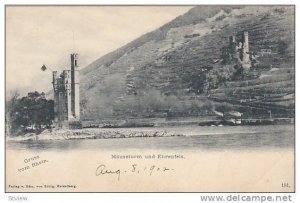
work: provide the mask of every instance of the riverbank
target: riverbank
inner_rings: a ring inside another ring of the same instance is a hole
[[[111,129],[91,128],[87,128],[83,129],[72,129],[74,130],[67,129],[51,130],[46,130],[39,134],[30,133],[20,136],[11,137],[7,137],[7,140],[19,141],[42,140],[63,140],[84,139],[98,139],[121,138],[145,137],[165,137],[184,136],[183,134],[171,132],[166,130],[160,129],[124,129],[117,129],[109,128]]]
[[[245,135],[262,135],[266,133],[266,132],[270,133],[271,132],[274,136],[278,134],[283,135],[291,134],[294,135],[294,125],[270,125],[248,126],[209,126],[187,125],[181,126],[170,126],[134,128],[94,128],[72,129],[73,130],[68,129],[52,130],[53,131],[45,130],[41,134],[29,133],[24,135],[16,136],[7,136],[6,139],[8,141],[15,141],[40,140],[69,140],[92,139],[111,139],[118,138],[161,137],[173,137],[208,136],[223,136],[244,134]]]

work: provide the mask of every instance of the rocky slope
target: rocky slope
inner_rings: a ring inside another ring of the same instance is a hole
[[[130,117],[162,117],[212,115],[214,109],[225,104],[236,110],[254,114],[256,109],[261,112],[275,111],[280,114],[293,114],[294,107],[294,7],[256,6],[200,6],[194,8],[153,32],[146,34],[115,51],[100,58],[85,68],[81,70],[81,95],[82,115],[85,120],[94,119],[122,119]],[[223,48],[229,45],[229,36],[236,35],[238,39],[244,31],[248,31],[250,52],[255,54],[257,63],[253,72],[256,77],[225,81],[218,85],[215,89],[205,90],[206,82],[206,75],[209,71],[218,69],[215,64],[220,64]]]

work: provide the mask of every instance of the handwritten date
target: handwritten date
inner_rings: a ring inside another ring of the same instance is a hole
[[[155,165],[147,166],[140,166],[137,164],[132,164],[127,170],[125,169],[113,169],[115,170],[110,169],[104,164],[100,164],[96,169],[95,174],[96,176],[107,175],[114,175],[116,176],[118,181],[120,181],[121,178],[121,174],[126,174],[130,173],[135,174],[143,173],[149,176],[151,176],[155,174],[156,173],[164,173],[176,170],[171,168],[165,167],[160,167]]]

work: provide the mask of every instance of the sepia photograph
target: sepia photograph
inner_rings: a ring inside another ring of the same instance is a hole
[[[105,192],[277,192],[295,193],[295,5],[117,5],[5,5],[5,192],[12,193],[48,192],[52,193]]]

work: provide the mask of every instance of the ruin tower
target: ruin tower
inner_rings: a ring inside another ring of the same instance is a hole
[[[55,116],[54,121],[57,125],[59,127],[65,127],[68,125],[67,121],[71,120],[73,117],[71,111],[71,71],[69,70],[64,70],[59,77],[58,75],[57,77],[57,71],[53,71],[53,79],[54,99],[54,114]]]
[[[249,48],[248,32],[246,30],[243,34],[242,45],[243,43],[242,50],[242,60],[243,64],[250,64]]]
[[[54,102],[54,116],[55,114],[54,122],[57,128],[80,128],[82,127],[80,119],[79,93],[79,80],[78,59],[78,55],[74,53],[75,54],[71,54],[71,69],[65,70],[58,76],[57,71],[53,71],[52,75],[53,77]]]
[[[71,53],[71,111],[72,115],[75,120],[79,120],[80,118],[80,112],[79,93],[80,95],[79,88],[79,70],[78,59],[78,55],[77,53],[73,53],[72,55]]]
[[[58,84],[57,71],[53,71],[52,74],[52,78],[53,80],[52,85],[53,83],[54,99],[54,113],[55,117],[54,118],[54,122],[57,123],[58,121],[59,116],[58,115],[58,110],[59,112],[58,105]]]
[[[236,46],[236,41],[235,36],[230,36],[229,39],[230,43],[230,47]]]
[[[53,71],[52,74],[52,81],[54,92],[56,92],[56,87],[57,83],[56,79],[57,81],[57,71]]]
[[[64,87],[65,110],[65,120],[69,120],[72,119],[73,116],[71,110],[71,71],[69,70],[64,70],[62,74],[63,81]]]
[[[235,36],[230,36],[229,39],[229,60],[233,59],[234,58],[238,58],[239,56],[237,50],[237,45]]]

